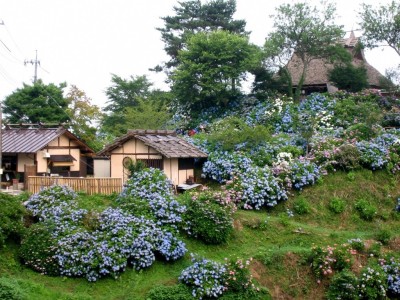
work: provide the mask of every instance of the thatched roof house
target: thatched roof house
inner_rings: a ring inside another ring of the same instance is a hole
[[[305,81],[303,85],[303,90],[308,94],[311,92],[316,92],[335,91],[338,89],[329,82],[328,71],[333,68],[333,64],[330,63],[323,59],[315,59],[310,62],[306,75]],[[357,67],[364,66],[367,71],[368,82],[371,88],[380,88],[380,80],[383,76],[380,72],[370,65],[366,60],[363,49],[357,46],[359,42],[359,38],[355,36],[354,32],[352,31],[349,37],[341,40],[340,42],[352,55],[353,59],[352,64]],[[292,77],[293,87],[297,87],[301,75],[303,66],[302,62],[298,56],[294,54],[288,64],[288,69]]]

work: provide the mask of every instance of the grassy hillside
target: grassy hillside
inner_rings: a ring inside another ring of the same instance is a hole
[[[288,200],[269,210],[238,210],[234,215],[234,233],[226,244],[215,246],[207,245],[197,240],[185,238],[188,251],[184,258],[172,263],[156,261],[150,268],[140,271],[129,269],[116,279],[107,278],[91,283],[82,278],[53,277],[41,275],[21,265],[17,257],[18,246],[16,242],[8,241],[5,248],[0,250],[0,274],[8,278],[27,295],[29,299],[145,299],[149,290],[158,285],[175,285],[182,270],[190,264],[189,253],[196,253],[210,259],[222,262],[227,257],[254,258],[251,264],[251,272],[261,287],[267,288],[273,299],[323,299],[329,282],[329,277],[325,278],[318,284],[310,266],[309,256],[314,245],[323,246],[346,243],[350,239],[361,238],[371,250],[379,239],[383,244],[379,252],[381,256],[390,253],[398,257],[400,252],[400,213],[394,211],[400,192],[400,178],[383,171],[374,172],[367,170],[361,170],[348,173],[338,172],[323,177],[322,182],[291,195]],[[81,206],[107,207],[111,199],[99,197],[85,197],[81,195],[80,200]],[[362,199],[377,210],[371,220],[364,220],[355,206]],[[366,251],[355,255],[352,270],[356,273],[365,265],[372,252]],[[332,212],[334,203],[344,203],[343,213]],[[379,250],[374,250],[375,256]]]

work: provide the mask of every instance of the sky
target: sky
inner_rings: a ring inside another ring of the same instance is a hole
[[[161,73],[157,74],[148,70],[167,60],[160,32],[155,29],[164,26],[161,17],[174,15],[173,7],[178,5],[178,0],[0,0],[0,35],[0,102],[17,89],[23,87],[23,83],[32,84],[35,72],[36,52],[39,63],[37,70],[37,77],[47,84],[51,83],[58,84],[65,82],[69,85],[65,91],[73,84],[85,92],[95,105],[102,107],[106,106],[107,98],[104,92],[111,84],[112,73],[127,79],[131,76],[146,75],[156,88],[168,91],[168,86],[165,82],[165,76]],[[250,41],[258,46],[262,46],[268,33],[273,29],[270,15],[274,13],[276,7],[289,1],[274,0],[237,0],[237,9],[234,19],[246,19],[246,30],[251,32]],[[359,29],[357,13],[360,9],[360,2],[375,6],[388,3],[392,0],[335,0],[338,17],[337,24],[343,25],[346,31]],[[400,65],[400,57],[388,47],[366,51],[367,61],[384,75],[386,69]],[[310,4],[318,4],[317,0],[309,0]],[[355,31],[356,36],[362,35],[362,31]]]

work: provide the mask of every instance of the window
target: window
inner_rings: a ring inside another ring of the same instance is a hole
[[[178,163],[178,168],[179,170],[183,170],[194,169],[194,158],[179,158]]]
[[[163,159],[136,159],[139,161],[143,162],[146,167],[150,168],[156,168],[162,170],[163,170]]]

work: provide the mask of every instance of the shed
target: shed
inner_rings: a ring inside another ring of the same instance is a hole
[[[108,157],[110,160],[110,176],[114,178],[122,178],[125,182],[129,177],[128,163],[133,162],[141,161],[148,167],[157,168],[163,170],[167,177],[176,185],[185,183],[189,178],[194,177],[194,167],[195,159],[200,158],[207,158],[207,154],[202,151],[182,138],[178,137],[175,131],[169,130],[129,130],[127,134],[117,139],[112,143],[106,146],[104,149],[97,153],[97,157]]]

